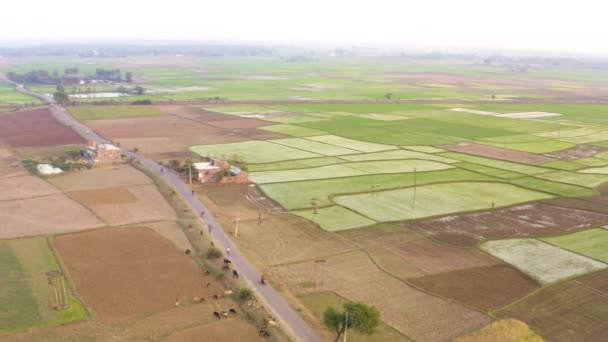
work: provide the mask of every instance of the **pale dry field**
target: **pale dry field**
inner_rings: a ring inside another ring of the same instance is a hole
[[[155,185],[143,185],[122,188],[123,190],[117,191],[113,200],[111,191],[107,189],[86,190],[85,192],[68,193],[89,208],[110,225],[124,225],[145,222],[173,220],[177,220],[177,216],[171,207],[164,198],[158,191]]]
[[[0,178],[0,201],[20,199],[24,199],[34,197],[46,196],[48,195],[61,193],[59,190],[39,177],[26,175],[24,176],[5,178]]]
[[[99,227],[106,225],[100,220],[85,207],[63,194],[56,194],[47,196],[27,199],[7,201],[0,201],[0,238],[11,238],[25,236],[46,235],[70,232]]]
[[[293,290],[300,295],[313,292],[316,280],[318,291],[333,291],[353,301],[362,301],[368,304],[377,306],[381,313],[383,321],[413,339],[423,341],[445,341],[477,329],[491,321],[486,315],[462,305],[422,292],[391,276],[380,270],[363,251],[355,251],[327,257],[324,266],[315,266],[312,260],[272,268],[275,273]]]
[[[177,222],[173,221],[161,221],[157,222],[147,223],[144,226],[151,229],[173,243],[179,250],[185,250],[187,249],[194,250],[192,245],[184,233],[181,227]]]
[[[126,164],[122,165],[102,167],[96,167],[89,170],[85,170],[61,175],[50,178],[49,181],[63,191],[67,192],[91,189],[98,189],[112,187],[119,187],[148,184],[153,183],[145,174]]]
[[[20,159],[12,152],[7,148],[0,147],[0,178],[18,176],[26,175],[29,173],[21,165]]]

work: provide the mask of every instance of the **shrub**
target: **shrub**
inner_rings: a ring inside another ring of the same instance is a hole
[[[216,259],[221,257],[222,255],[221,251],[216,248],[211,247],[211,248],[208,249],[206,253],[206,257],[209,259]]]

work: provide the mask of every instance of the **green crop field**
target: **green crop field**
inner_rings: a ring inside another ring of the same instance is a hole
[[[251,172],[266,171],[283,170],[287,170],[307,168],[343,163],[347,162],[347,161],[334,157],[322,157],[318,158],[304,159],[283,161],[271,163],[253,164],[249,164],[248,169]]]
[[[22,94],[16,91],[14,87],[8,84],[0,83],[0,103],[7,104],[36,104],[41,102],[37,99],[28,95]]]
[[[448,158],[460,160],[472,163],[486,166],[494,168],[507,170],[523,174],[531,175],[543,173],[550,172],[551,170],[535,166],[528,165],[505,161],[487,158],[452,152],[438,154]]]
[[[268,163],[289,160],[321,157],[320,155],[305,151],[265,141],[247,141],[243,142],[212,145],[199,145],[190,147],[191,151],[205,157],[208,156],[223,159],[227,159],[236,156],[250,163]]]
[[[449,169],[454,167],[449,165],[432,161],[416,160],[390,160],[386,161],[355,162],[335,165],[330,165],[313,168],[286,170],[256,172],[250,173],[250,179],[257,184],[287,182],[320,179],[345,177],[369,174],[383,174],[433,171]]]
[[[529,201],[551,198],[551,195],[541,193],[502,183],[458,182],[426,185],[412,188],[382,191],[375,193],[370,193],[338,196],[333,199],[336,203],[361,214],[371,219],[381,222],[399,221],[447,214],[506,206]]]
[[[569,197],[578,197],[591,196],[595,194],[595,191],[591,188],[562,183],[550,181],[533,177],[522,177],[522,178],[509,179],[509,183],[534,190],[550,193],[558,196]]]
[[[118,105],[108,106],[94,105],[92,106],[77,106],[69,107],[69,113],[78,120],[87,120],[106,119],[127,117],[146,116],[161,115],[164,113],[154,106],[146,105]]]
[[[608,181],[608,175],[601,174],[585,173],[577,172],[561,171],[556,172],[547,173],[536,175],[536,177],[556,182],[566,183],[588,187],[594,187]]]
[[[560,141],[541,141],[535,142],[513,143],[487,142],[489,141],[479,141],[479,143],[498,147],[502,147],[510,149],[515,150],[533,153],[545,153],[557,151],[567,149],[572,147],[576,144],[570,142]]]
[[[376,152],[394,149],[398,148],[394,146],[371,143],[363,141],[355,140],[337,136],[329,135],[324,135],[322,136],[309,137],[308,139],[324,143],[338,146],[354,150],[361,152]]]
[[[581,231],[564,235],[542,238],[542,240],[551,244],[577,253],[603,262],[608,264],[608,229],[604,228],[594,228],[587,230]]]
[[[454,163],[459,161],[431,154],[413,151],[401,150],[391,150],[389,151],[372,153],[341,156],[341,159],[352,161],[363,161],[386,160],[414,159],[427,160],[435,161],[445,163]]]
[[[58,263],[45,237],[0,241],[0,283],[2,287],[0,294],[0,333],[9,332],[34,327],[65,323],[85,318],[89,315],[84,308],[69,291],[68,295],[69,307],[59,312],[48,307],[51,302],[50,292],[45,273],[51,271],[59,269]]]
[[[465,181],[488,181],[496,179],[488,176],[459,169],[450,169],[437,171],[414,173],[371,175],[296,182],[264,184],[259,186],[265,194],[279,203],[287,209],[311,208],[311,199],[317,199],[318,205],[323,206],[333,204],[332,197],[339,194],[360,193],[370,192],[373,185],[379,185],[381,189],[390,189],[411,186],[415,183],[419,185],[438,182]]]
[[[337,146],[309,140],[300,138],[290,138],[284,139],[270,140],[271,142],[298,149],[322,155],[331,156],[343,155],[352,154],[356,154],[360,152],[357,151]]]
[[[292,136],[298,137],[302,137],[318,135],[324,135],[328,133],[319,130],[302,127],[292,125],[284,124],[279,124],[275,125],[260,127],[260,129]]]

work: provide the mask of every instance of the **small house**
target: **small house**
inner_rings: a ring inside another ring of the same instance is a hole
[[[89,141],[87,147],[87,148],[93,159],[97,163],[113,163],[121,161],[121,149],[118,147],[111,144],[101,144],[94,141]]]
[[[205,183],[217,181],[219,174],[223,169],[220,165],[216,165],[216,160],[212,160],[208,162],[201,162],[193,163],[193,167],[197,172],[197,178],[200,182]]]
[[[200,182],[205,183],[236,184],[244,184],[249,182],[247,173],[239,168],[224,161],[216,159],[212,159],[208,162],[204,162],[194,163],[193,166],[197,173],[197,178]]]

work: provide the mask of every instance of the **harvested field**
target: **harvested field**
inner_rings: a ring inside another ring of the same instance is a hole
[[[330,206],[332,207],[322,208],[318,210],[317,215],[313,215],[311,210],[292,211],[293,214],[304,217],[318,224],[322,229],[333,232],[337,231],[357,228],[371,225],[375,223],[375,222],[358,214],[339,206]]]
[[[128,165],[124,165],[101,167],[96,167],[89,170],[68,173],[50,178],[49,182],[66,192],[84,190],[99,189],[113,187],[121,187],[150,184],[153,183],[145,174]]]
[[[37,110],[26,111],[4,114],[0,116],[0,142],[15,147],[46,146],[51,145],[74,144],[80,143],[83,141],[81,137],[69,128],[56,121],[48,109],[35,109]]]
[[[425,290],[478,308],[485,311],[501,308],[524,296],[539,287],[538,283],[514,268],[506,265],[494,265],[471,268],[410,279],[411,283]]]
[[[116,188],[85,190],[69,193],[70,196],[84,204],[92,210],[107,223],[113,225],[118,225],[131,224],[141,222],[146,222],[168,220],[176,220],[177,218],[174,211],[158,191],[155,185],[143,185],[120,188]]]
[[[433,241],[429,239],[419,239],[395,246],[392,250],[410,264],[427,274],[433,274],[452,271],[462,269],[491,265],[499,263],[497,259],[491,257],[475,249],[465,249],[457,247],[447,246]]]
[[[104,223],[83,206],[77,202],[72,200],[63,194],[57,194],[48,196],[17,200],[7,201],[0,201],[0,239],[26,236],[55,234],[75,231],[104,226]]]
[[[239,236],[238,242],[240,249],[246,252],[249,260],[260,268],[270,265],[295,262],[312,258],[323,258],[335,253],[341,253],[355,248],[343,240],[318,228],[314,223],[291,214],[269,215],[266,207],[260,207],[257,202],[252,202],[247,191],[249,188],[245,186],[224,186],[222,187],[205,187],[202,192],[207,196],[198,196],[224,227],[233,227],[236,210],[240,211]],[[263,221],[258,225],[258,217],[261,213]]]
[[[497,115],[501,117],[502,117],[518,119],[531,119],[547,117],[556,116],[560,116],[561,114],[536,111],[534,112],[529,112],[513,113],[503,114]]]
[[[119,105],[105,106],[94,105],[90,106],[73,106],[69,108],[69,113],[78,120],[90,120],[139,116],[147,116],[160,115],[164,114],[156,107],[147,105]]]
[[[19,176],[21,177],[0,178],[0,189],[3,189],[0,193],[0,201],[29,198],[61,193],[58,189],[36,176]]]
[[[150,229],[133,227],[135,228],[115,228],[74,234],[62,235],[55,238],[55,243],[65,265],[73,279],[78,292],[91,308],[94,316],[104,321],[117,321],[139,317],[175,307],[176,294],[183,305],[187,305],[193,297],[208,297],[221,290],[218,284],[208,287],[200,286],[204,280],[201,271],[190,257],[175,248],[173,244]]]
[[[160,221],[158,222],[145,223],[145,227],[153,230],[157,233],[173,243],[178,250],[185,250],[187,249],[194,250],[192,245],[186,236],[182,228],[177,222],[173,221]]]
[[[337,255],[326,258],[323,274],[323,280],[315,277],[314,261],[307,261],[273,268],[275,274],[288,284],[290,288],[300,295],[312,293],[314,286],[309,286],[316,278],[319,282],[321,291],[333,291],[351,301],[361,301],[377,307],[381,313],[382,320],[405,335],[419,341],[445,341],[477,329],[490,322],[490,318],[465,306],[436,297],[415,289],[378,269],[365,253],[358,251]],[[437,312],[441,312],[441,319],[437,319]]]
[[[538,335],[524,322],[514,319],[502,319],[492,323],[480,330],[456,339],[454,342],[501,342],[510,341],[514,342],[518,341],[523,342],[544,342],[544,340]]]
[[[238,318],[224,319],[219,322],[214,322],[175,332],[168,336],[167,342],[181,342],[192,341],[190,342],[207,341],[229,342],[238,341],[266,341],[263,337],[258,337],[258,329],[254,326],[245,322],[244,320]]]
[[[13,153],[9,150],[0,146],[0,178],[18,176],[29,175],[28,171],[23,168],[21,164],[21,160]]]
[[[485,240],[513,237],[538,236],[564,233],[608,223],[608,215],[596,212],[578,209],[567,208],[541,203],[534,203],[504,209],[449,216],[433,219],[416,221],[408,224],[408,226],[431,235],[435,239],[445,243],[462,246],[474,246],[477,242]]]
[[[455,145],[444,145],[442,148],[453,151],[465,153],[490,158],[535,165],[551,161],[552,159],[548,157],[531,153],[480,144],[467,142],[463,142]]]
[[[604,340],[608,333],[608,309],[608,295],[601,287],[605,289],[608,283],[607,271],[603,271],[549,287],[509,307],[494,313],[499,318],[516,318],[529,324],[531,328],[548,341],[599,341]],[[603,277],[592,286],[587,285],[587,280],[601,273]]]
[[[489,241],[482,244],[481,248],[487,252],[511,264],[543,284],[547,284],[563,280],[572,277],[599,270],[608,267],[606,264],[597,261],[551,245],[535,239],[511,239],[509,240],[503,240]]]

